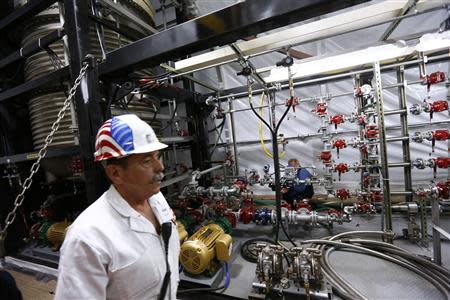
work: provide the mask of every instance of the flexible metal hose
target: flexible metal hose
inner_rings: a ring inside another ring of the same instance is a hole
[[[337,289],[342,289],[348,293],[350,297],[348,298],[353,299],[368,299],[363,295],[362,295],[358,290],[354,288],[346,281],[334,270],[329,262],[329,256],[331,252],[336,248],[332,247],[328,249],[322,257],[322,268],[326,268],[328,272],[328,278],[332,278],[336,281],[339,282],[339,286],[336,286]]]
[[[347,232],[344,232],[331,237],[328,239],[332,241],[343,237],[355,235],[359,236],[360,235],[364,236],[369,235],[379,235],[382,237],[386,235],[386,232],[382,231],[351,231]]]
[[[449,291],[450,291],[450,282],[446,277],[439,273],[433,270],[428,268],[421,265],[415,265],[412,261],[401,256],[387,254],[394,258],[402,261],[405,263],[417,268],[427,274],[442,285]],[[373,250],[378,251],[382,251],[385,250],[381,247],[374,247]]]
[[[375,245],[383,247],[387,247],[391,249],[384,250],[391,252],[396,255],[402,256],[408,259],[413,260],[422,265],[434,269],[440,273],[447,278],[449,278],[450,283],[450,271],[447,269],[435,264],[432,262],[418,256],[412,254],[399,247],[390,244],[377,241],[369,240],[361,240],[357,239],[353,240],[352,239],[348,241],[351,243],[359,243],[371,245]]]
[[[434,268],[431,262],[430,265],[422,264],[422,262],[418,262],[418,264],[414,265],[413,261],[416,261],[414,255],[403,255],[406,253],[399,252],[395,250],[383,247],[384,246],[371,246],[371,249],[376,251],[383,252],[387,255],[394,257],[421,269],[422,270],[429,273],[429,275],[434,277],[434,278],[442,283],[442,284],[447,286],[448,290],[450,290],[450,279],[445,271],[441,273],[439,269]]]
[[[303,241],[302,244],[319,244],[330,245],[334,247],[338,247],[349,248],[357,250],[361,252],[370,254],[370,255],[378,257],[397,264],[414,272],[427,280],[440,290],[444,294],[447,299],[450,299],[450,291],[438,281],[434,278],[415,266],[397,259],[385,254],[369,249],[363,247],[350,244],[343,243],[330,240],[309,240],[307,241]]]
[[[322,268],[328,268],[328,278],[333,278],[333,280],[340,282],[340,288],[345,288],[343,289],[353,296],[350,298],[360,298],[364,299],[366,298],[362,295],[355,289],[338,275],[333,269],[329,263],[328,256],[324,255],[321,260],[322,264],[321,263]],[[362,236],[373,235],[377,235],[384,236],[386,232],[380,231],[349,231],[351,232],[346,232],[333,236],[327,237],[324,239],[330,240],[334,240],[342,237],[351,236],[357,236],[364,235]],[[322,245],[317,247],[324,251],[327,245]],[[329,249],[331,250],[335,248]],[[331,251],[327,254],[331,253]],[[338,286],[335,288],[339,288]]]

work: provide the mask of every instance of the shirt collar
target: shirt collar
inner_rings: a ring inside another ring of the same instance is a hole
[[[138,232],[142,232],[151,233],[157,235],[156,231],[152,223],[130,206],[128,202],[122,197],[112,184],[107,192],[107,196],[106,198],[112,207],[122,216],[128,219],[127,222],[131,230]]]
[[[108,201],[115,210],[121,215],[125,217],[138,217],[140,214],[130,206],[128,202],[122,197],[113,185],[112,184],[107,192],[107,197],[106,197]]]

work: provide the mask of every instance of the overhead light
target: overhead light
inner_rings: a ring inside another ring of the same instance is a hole
[[[427,34],[421,37],[418,44],[414,46],[406,46],[406,43],[401,41],[394,44],[389,44],[371,47],[361,50],[354,51],[338,55],[316,58],[309,58],[295,64],[290,68],[294,79],[302,78],[315,75],[342,71],[350,68],[374,63],[375,62],[386,63],[398,58],[421,52],[430,52],[450,48],[450,31],[441,33]],[[267,83],[284,81],[288,81],[288,72],[287,68],[281,67],[275,67],[270,72],[270,76],[263,78]]]

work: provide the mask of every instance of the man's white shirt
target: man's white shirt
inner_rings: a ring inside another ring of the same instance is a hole
[[[162,239],[157,233],[152,223],[128,204],[112,185],[102,196],[85,210],[69,228],[61,250],[58,280],[55,296],[55,300],[83,299],[154,299],[158,297],[166,270],[164,247]],[[176,294],[179,278],[178,264],[180,247],[178,233],[176,225],[172,223],[172,232],[169,244],[169,262],[171,273],[171,283],[166,295],[166,299],[176,299]],[[161,223],[167,220],[167,212],[171,210],[161,192],[148,199],[157,220]]]

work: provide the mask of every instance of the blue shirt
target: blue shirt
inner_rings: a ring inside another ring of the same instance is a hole
[[[297,172],[297,178],[301,180],[305,180],[311,178],[312,176],[308,170],[304,168],[300,168]],[[291,188],[295,193],[296,194],[302,193],[305,189],[306,188],[306,184],[305,183],[301,183],[297,185],[296,185]]]

